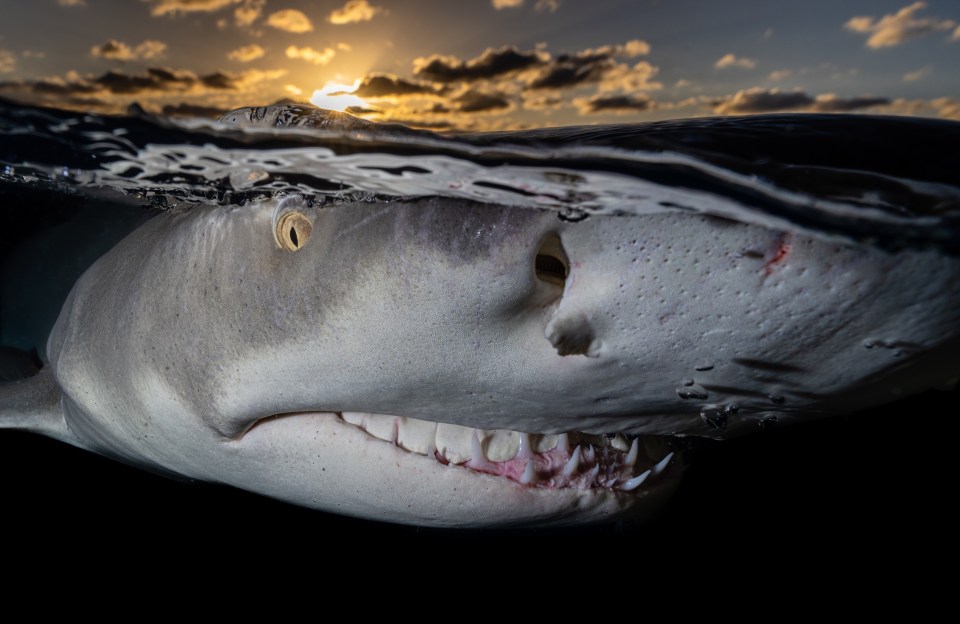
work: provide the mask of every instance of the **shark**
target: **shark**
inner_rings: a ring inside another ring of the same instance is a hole
[[[445,527],[492,527],[589,523],[650,514],[676,489],[684,467],[678,437],[733,437],[783,423],[861,410],[953,381],[960,375],[960,260],[935,248],[884,249],[685,211],[563,219],[556,212],[448,197],[322,202],[297,192],[252,201],[165,211],[132,232],[94,263],[74,285],[47,340],[44,366],[25,379],[0,384],[0,427],[30,431],[161,474],[225,484],[318,510],[398,523]]]

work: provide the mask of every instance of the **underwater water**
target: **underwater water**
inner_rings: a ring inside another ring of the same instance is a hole
[[[323,204],[347,200],[387,204],[402,198],[438,196],[509,205],[519,210],[554,210],[562,220],[691,211],[857,245],[877,246],[894,253],[902,249],[933,249],[947,256],[960,252],[960,123],[919,119],[826,115],[774,115],[453,136],[374,125],[298,106],[246,109],[226,116],[225,123],[157,118],[134,111],[127,117],[110,117],[0,103],[0,345],[43,355],[44,339],[77,275],[125,234],[160,211],[242,203],[282,193],[298,193]],[[947,429],[955,392],[923,394],[870,412],[784,430],[764,431],[733,442],[694,444],[693,461],[675,501],[654,524],[661,539],[695,539],[707,543],[747,539],[768,540],[791,534],[848,539],[857,524],[883,521],[892,533],[920,516],[945,529],[951,517],[941,497],[949,482]],[[47,440],[5,430],[0,436],[3,474],[19,475],[5,493],[28,513],[15,522],[36,523],[66,514],[92,525],[117,516],[136,526],[170,526],[183,514],[269,517],[288,526],[318,527],[409,536],[412,529],[332,517],[224,488],[171,482]],[[623,534],[652,532],[628,527],[578,530]]]

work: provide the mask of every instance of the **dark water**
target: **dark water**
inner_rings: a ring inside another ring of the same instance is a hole
[[[430,194],[558,211],[563,219],[670,211],[693,211],[885,249],[931,248],[952,256],[960,249],[960,123],[916,119],[818,115],[782,115],[547,130],[452,137],[353,122],[296,107],[242,110],[226,126],[204,121],[173,121],[145,116],[107,117],[0,104],[0,294],[0,344],[42,353],[43,339],[76,275],[135,226],[160,210],[244,202],[282,192],[298,192],[325,203],[345,199],[378,202]],[[583,529],[561,536],[596,539],[664,555],[679,543],[711,547],[743,543],[772,551],[811,547],[870,551],[876,544],[863,527],[886,534],[886,547],[911,552],[940,540],[958,519],[947,503],[952,489],[952,413],[958,394],[933,392],[870,412],[698,447],[680,493],[658,521],[642,527],[628,525]],[[18,513],[3,520],[7,533],[66,525],[111,544],[161,531],[201,545],[196,525],[217,525],[229,538],[259,544],[303,534],[334,532],[360,534],[383,545],[401,540],[520,539],[517,533],[459,535],[338,518],[221,487],[171,482],[38,437],[0,431],[0,465],[6,504]]]

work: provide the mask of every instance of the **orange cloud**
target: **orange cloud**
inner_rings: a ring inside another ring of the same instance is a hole
[[[15,69],[17,58],[11,50],[0,49],[0,73],[7,73],[11,72]]]
[[[262,57],[265,55],[265,49],[256,44],[251,44],[233,50],[226,55],[228,59],[243,62],[249,62]]]
[[[100,57],[112,60],[126,61],[155,58],[162,55],[167,50],[167,45],[163,42],[156,40],[146,40],[134,47],[128,46],[126,43],[112,39],[99,46],[93,46],[90,52],[92,56]]]
[[[860,16],[851,18],[843,26],[848,30],[857,33],[870,35],[866,43],[866,47],[873,49],[896,46],[910,39],[922,37],[938,31],[950,30],[957,26],[958,31],[953,34],[952,39],[960,38],[960,28],[954,20],[934,18],[917,18],[916,14],[927,7],[925,2],[919,1],[900,9],[897,13],[885,15],[878,19],[871,16]]]
[[[293,33],[303,33],[313,31],[313,25],[310,19],[301,11],[294,9],[285,9],[272,13],[267,19],[267,24],[277,29]]]
[[[743,57],[738,57],[732,53],[728,53],[719,59],[714,63],[714,67],[718,69],[724,69],[732,67],[736,67],[746,69],[754,69],[757,64],[756,60]]]
[[[151,15],[156,16],[183,14],[195,12],[213,12],[234,4],[241,2],[241,0],[152,0]]]
[[[336,25],[341,25],[345,24],[371,20],[377,14],[382,12],[382,8],[370,5],[368,0],[348,0],[342,8],[332,11],[328,18],[329,22]]]
[[[235,24],[239,27],[246,27],[251,25],[261,16],[266,0],[245,0],[243,4],[234,10],[234,18]]]
[[[329,63],[336,54],[335,50],[329,47],[319,51],[309,46],[299,47],[291,45],[287,47],[285,53],[288,59],[300,59],[318,65],[325,65]]]

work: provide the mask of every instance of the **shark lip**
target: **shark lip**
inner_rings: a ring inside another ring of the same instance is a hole
[[[595,435],[572,432],[557,434],[541,434],[502,430],[487,430],[398,416],[353,412],[296,412],[273,415],[259,420],[246,432],[254,431],[258,425],[279,419],[308,415],[335,419],[343,425],[362,430],[373,443],[391,444],[398,449],[433,461],[440,466],[498,477],[529,488],[563,490],[606,491],[629,494],[641,494],[658,483],[678,463],[664,436]]]

